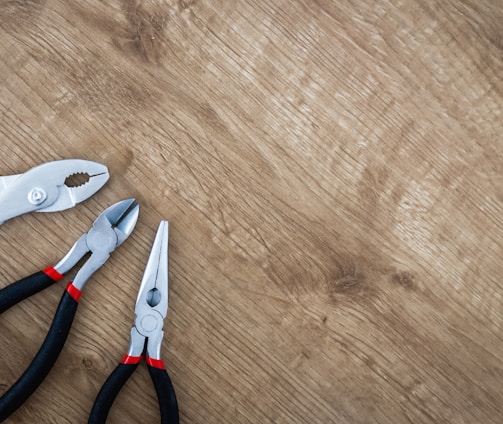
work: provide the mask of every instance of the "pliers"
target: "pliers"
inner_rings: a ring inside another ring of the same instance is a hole
[[[132,233],[138,217],[139,207],[134,198],[118,202],[111,206],[99,215],[89,232],[82,235],[63,259],[54,266],[34,274],[0,290],[0,313],[22,300],[58,281],[83,258],[85,254],[92,253],[88,259],[79,270],[72,282],[68,283],[54,317],[52,324],[40,349],[27,369],[17,381],[0,399],[0,423],[10,416],[39,386],[50,371],[62,349],[68,335],[76,312],[83,287],[93,273],[105,263],[113,251]]]
[[[90,414],[88,424],[105,424],[110,408],[122,387],[135,370],[141,360],[145,350],[147,365],[157,394],[161,415],[161,424],[179,424],[179,417],[176,396],[172,383],[161,358],[161,346],[163,338],[163,322],[167,314],[168,304],[168,231],[169,225],[167,221],[161,221],[153,245],[139,290],[135,308],[135,320],[131,332],[129,350],[120,363],[110,375],[102,387],[96,399]]]
[[[91,161],[75,159],[69,159],[50,162],[37,166],[22,174],[13,175],[0,177],[0,224],[19,215],[34,211],[41,212],[48,212],[61,211],[72,207],[88,198],[98,191],[109,179],[109,175],[107,167],[101,164]],[[87,180],[84,184],[74,187],[65,185],[67,178],[76,174],[84,174]]]

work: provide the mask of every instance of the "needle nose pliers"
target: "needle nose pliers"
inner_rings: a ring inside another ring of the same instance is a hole
[[[109,173],[106,166],[96,162],[78,159],[66,159],[45,163],[29,170],[22,174],[4,176],[0,177],[0,224],[19,215],[31,212],[50,212],[61,211],[72,207],[88,198],[98,191],[109,179]],[[66,185],[67,178],[76,174],[82,174],[87,177],[87,182],[78,186],[70,186]]]
[[[0,313],[22,300],[58,281],[87,254],[91,254],[64,292],[45,340],[31,363],[26,370],[13,386],[0,398],[0,423],[10,416],[39,386],[50,371],[63,347],[70,330],[78,305],[82,289],[92,274],[106,262],[112,252],[127,239],[134,229],[138,217],[139,207],[134,198],[118,202],[111,206],[99,215],[90,231],[81,236],[68,253],[59,263],[40,272],[34,274],[0,290]]]
[[[141,360],[145,350],[147,365],[157,394],[161,415],[161,424],[179,424],[178,406],[174,389],[161,357],[161,347],[163,336],[163,322],[167,314],[168,304],[168,221],[161,221],[154,242],[145,270],[138,294],[135,309],[135,320],[132,328],[129,349],[122,361],[109,376],[98,394],[90,414],[88,424],[104,424],[114,400],[125,383],[135,370]]]

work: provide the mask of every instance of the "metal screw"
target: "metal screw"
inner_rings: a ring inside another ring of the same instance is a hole
[[[47,197],[47,193],[41,188],[36,187],[31,190],[28,195],[28,199],[30,203],[34,205],[38,205],[42,203]]]

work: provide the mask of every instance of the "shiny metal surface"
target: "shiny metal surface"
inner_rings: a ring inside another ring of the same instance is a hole
[[[154,359],[161,359],[160,354],[161,345],[163,337],[163,325],[168,309],[168,251],[169,225],[168,221],[161,221],[151,251],[140,286],[135,307],[135,322],[131,332],[131,338],[128,355],[133,356],[138,356],[142,354],[146,340],[147,344],[147,355]]]
[[[106,166],[96,162],[77,159],[69,159],[45,163],[35,167],[21,174],[0,177],[0,224],[11,218],[30,212],[48,212],[61,211],[72,207],[88,198],[97,192],[109,180],[109,173]],[[80,186],[70,187],[65,184],[67,178],[76,174],[84,174],[88,175],[88,181]]]
[[[59,273],[64,274],[74,266],[86,253],[92,253],[89,258],[78,272],[73,281],[73,285],[78,289],[81,290],[91,275],[108,259],[110,255],[132,232],[137,222],[139,211],[139,206],[134,199],[128,199],[119,202],[104,210],[94,222],[93,226],[89,232],[80,237],[65,257],[57,264],[54,267]]]

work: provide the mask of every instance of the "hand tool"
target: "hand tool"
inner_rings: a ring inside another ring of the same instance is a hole
[[[0,224],[14,217],[30,212],[49,212],[60,211],[70,208],[92,196],[108,181],[109,175],[107,167],[95,162],[77,159],[68,159],[45,163],[35,167],[21,174],[0,177]],[[86,174],[89,181],[79,186],[73,187],[65,185],[67,178],[76,174]]]
[[[177,401],[174,389],[161,357],[161,347],[163,336],[163,322],[168,310],[168,231],[169,225],[167,221],[161,221],[159,226],[138,293],[135,309],[135,320],[132,328],[129,349],[122,361],[109,376],[98,394],[89,417],[88,424],[104,424],[114,400],[123,386],[138,366],[146,347],[146,362],[157,394],[161,415],[161,424],[178,424],[179,420]]]
[[[72,282],[68,283],[54,317],[52,324],[42,345],[29,366],[20,378],[0,399],[0,423],[10,416],[39,386],[50,371],[63,347],[68,335],[76,312],[83,287],[92,274],[104,264],[115,249],[124,242],[134,229],[138,216],[139,206],[134,199],[127,199],[112,205],[99,215],[90,231],[81,236],[62,260],[54,266],[34,274],[0,290],[0,314],[18,302],[47,287],[59,280],[83,258],[86,254],[90,253],[89,258],[79,270]]]

